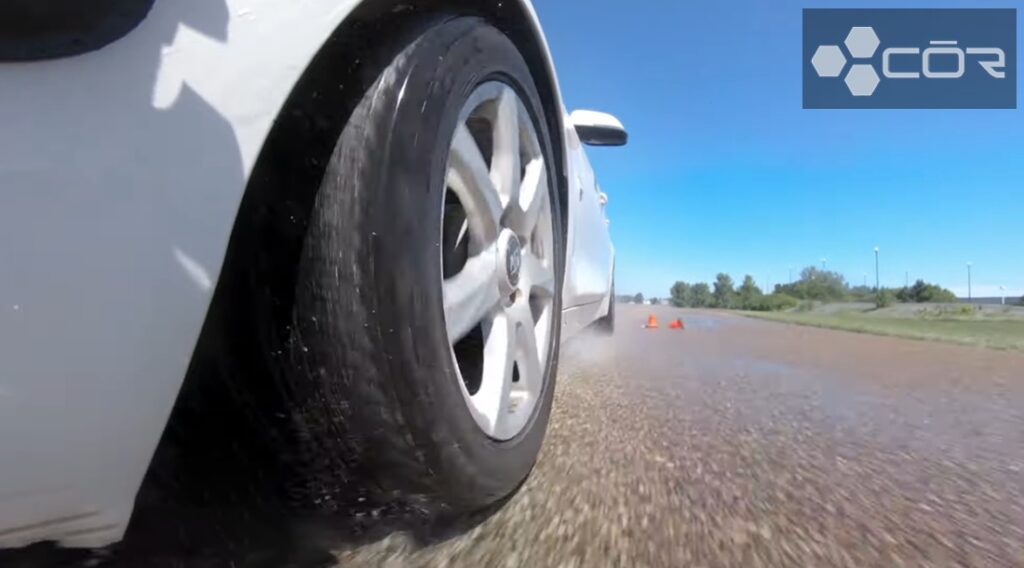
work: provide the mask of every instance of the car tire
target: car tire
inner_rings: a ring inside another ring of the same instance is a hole
[[[406,502],[431,511],[464,512],[478,509],[504,498],[524,480],[535,463],[548,423],[557,371],[564,247],[552,139],[546,128],[541,100],[524,58],[506,36],[479,18],[459,17],[440,23],[415,39],[390,63],[362,99],[339,137],[315,201],[299,264],[291,333],[287,348],[292,411],[302,422],[308,480],[331,491],[333,471],[362,472],[385,499]],[[497,284],[497,303],[467,332],[477,298],[462,301],[457,283],[484,263]],[[494,201],[484,196],[487,176],[473,177],[476,189],[466,189],[467,179],[480,172],[479,162],[465,158],[471,141],[484,157],[501,204],[500,218],[480,209]],[[494,400],[493,430],[484,427],[473,401],[500,376],[503,382]],[[524,202],[542,199],[534,220]],[[537,183],[529,199],[527,178]],[[519,235],[517,227],[535,227]],[[481,375],[473,395],[471,383]]]

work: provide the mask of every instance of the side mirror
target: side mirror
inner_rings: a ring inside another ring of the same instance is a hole
[[[624,146],[628,140],[628,135],[622,123],[612,115],[600,112],[587,110],[576,110],[571,113],[570,118],[575,129],[581,141],[585,144],[593,146]]]

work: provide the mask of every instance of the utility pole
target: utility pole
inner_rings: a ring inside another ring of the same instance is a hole
[[[827,258],[822,258],[821,262],[822,264],[822,270],[824,271],[826,270],[827,262]]]
[[[909,271],[908,271],[906,272],[905,273],[905,288],[909,288]]]
[[[968,299],[970,303],[973,299],[972,294],[972,262],[967,262],[968,282]]]
[[[875,258],[876,286],[875,288],[876,292],[880,291],[880,284],[879,261],[879,247],[875,245],[874,250]]]

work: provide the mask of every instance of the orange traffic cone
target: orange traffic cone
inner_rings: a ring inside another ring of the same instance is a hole
[[[676,319],[670,323],[668,327],[671,329],[685,329],[684,323],[683,323],[681,319]]]
[[[657,328],[659,327],[656,316],[654,314],[650,314],[647,321],[646,328]]]

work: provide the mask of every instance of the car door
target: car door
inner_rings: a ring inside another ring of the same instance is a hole
[[[595,175],[575,129],[569,127],[567,131],[570,169],[569,189],[570,225],[569,251],[566,282],[563,303],[566,308],[601,302],[606,298],[610,291],[611,281],[612,249],[600,191],[596,182]]]

